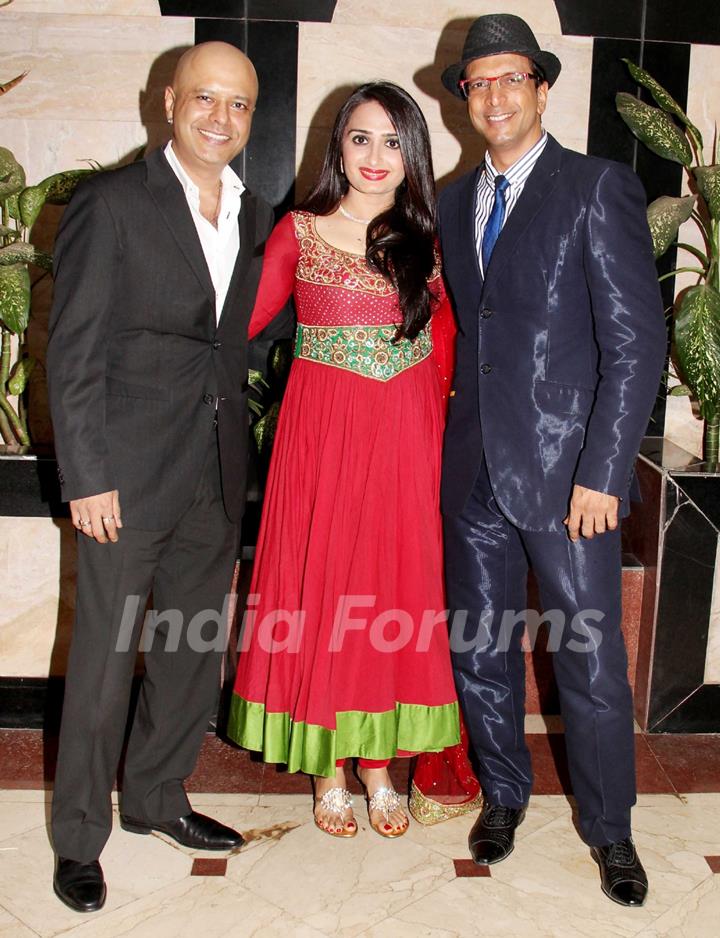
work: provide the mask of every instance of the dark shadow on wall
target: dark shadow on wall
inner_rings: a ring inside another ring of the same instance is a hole
[[[422,67],[413,76],[417,87],[427,95],[438,102],[444,126],[450,135],[456,139],[461,149],[460,157],[453,169],[437,178],[437,187],[439,192],[448,184],[477,166],[484,156],[485,145],[483,140],[472,127],[468,119],[465,102],[448,91],[441,82],[441,74],[447,66],[460,60],[466,35],[475,17],[465,17],[450,21],[443,29],[439,38],[433,63]]]
[[[32,317],[27,335],[28,351],[39,361],[28,386],[28,408],[31,438],[34,444],[48,446],[52,445],[52,431],[50,421],[45,368],[49,313],[52,299],[52,280],[49,274],[42,274],[38,269],[32,269],[33,284]],[[145,143],[121,156],[113,163],[103,162],[103,169],[114,169],[132,162],[147,152],[165,144],[170,138],[170,129],[164,114],[164,89],[171,81],[178,60],[189,46],[181,46],[164,52],[152,63],[145,87],[138,94],[138,113],[147,138]],[[44,207],[33,229],[32,240],[36,247],[48,253],[52,252],[63,207],[49,205]],[[72,166],[57,167],[57,171],[78,168],[84,164]],[[87,152],[87,159],[93,159],[95,155]]]
[[[337,114],[344,103],[358,85],[354,84],[343,84],[332,90],[319,104],[310,122],[303,152],[297,172],[296,183],[297,203],[301,202],[309,193],[319,177],[326,149],[329,142],[332,128]]]

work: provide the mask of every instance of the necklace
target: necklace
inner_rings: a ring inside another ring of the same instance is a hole
[[[348,219],[356,223],[366,225],[370,223],[373,219],[365,219],[357,217],[345,209],[341,202],[338,207],[341,214]]]

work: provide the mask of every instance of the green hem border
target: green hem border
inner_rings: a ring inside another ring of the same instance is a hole
[[[227,727],[227,735],[240,746],[262,753],[265,762],[286,764],[289,772],[301,771],[311,774],[329,777],[335,774],[336,759],[356,757],[378,760],[394,758],[398,752],[413,753],[439,751],[460,742],[458,702],[437,706],[397,703],[394,710],[380,712],[346,711],[336,713],[336,729],[300,721],[294,722],[288,712],[267,712],[264,704],[250,701],[233,693]]]

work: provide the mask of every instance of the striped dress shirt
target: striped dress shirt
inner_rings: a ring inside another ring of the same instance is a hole
[[[475,232],[477,253],[481,270],[484,278],[485,273],[482,261],[482,242],[486,226],[492,210],[495,196],[495,177],[500,174],[494,167],[489,152],[485,153],[484,171],[479,175],[477,192],[475,218]],[[503,226],[519,198],[525,183],[547,143],[547,134],[544,130],[540,139],[503,174],[508,181],[509,185],[505,193],[506,208]]]

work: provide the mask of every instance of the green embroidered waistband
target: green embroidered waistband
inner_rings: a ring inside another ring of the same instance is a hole
[[[428,327],[424,328],[413,341],[403,338],[393,344],[396,329],[395,325],[369,326],[312,326],[298,323],[295,350],[296,358],[306,359],[357,373],[362,376],[382,381],[387,381],[428,357],[432,351],[432,340]]]

